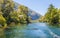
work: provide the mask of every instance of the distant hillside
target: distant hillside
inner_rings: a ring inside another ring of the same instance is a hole
[[[31,20],[35,20],[39,19],[41,15],[34,11],[29,8],[28,16],[32,17],[31,18]],[[15,9],[17,9],[19,5],[22,5],[15,2]]]
[[[32,20],[36,20],[40,18],[41,15],[36,12],[32,10],[29,10],[28,16],[30,16]]]

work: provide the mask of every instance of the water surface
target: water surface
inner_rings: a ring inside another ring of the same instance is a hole
[[[4,30],[0,29],[0,38],[60,38],[60,28],[59,27],[55,27],[46,23],[30,23],[32,24],[24,25],[17,25]]]

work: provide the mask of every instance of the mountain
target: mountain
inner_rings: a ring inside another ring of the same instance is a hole
[[[41,15],[34,11],[30,9],[29,10],[28,16],[30,16],[32,20],[36,20],[40,18]]]
[[[34,11],[29,8],[28,7],[29,12],[28,10],[28,16],[32,17],[31,18],[31,20],[36,20],[40,18],[41,16],[41,15]],[[20,4],[19,4],[15,2],[14,1],[15,5],[15,8],[13,9],[17,9],[19,5],[22,5]]]

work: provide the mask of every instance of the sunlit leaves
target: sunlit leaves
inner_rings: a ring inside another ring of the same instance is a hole
[[[56,24],[59,23],[59,14],[60,12],[58,12],[58,9],[54,7],[52,4],[50,6],[48,9],[47,13],[45,14],[45,18],[48,19],[46,20],[48,22],[53,24]],[[48,21],[47,20],[48,20]]]
[[[9,24],[13,22],[18,23],[28,23],[29,20],[27,19],[29,18],[28,15],[28,8],[27,7],[23,5],[19,5],[17,8],[17,10],[13,9],[15,8],[15,3],[11,0],[0,0],[0,24],[2,24],[2,25],[6,23]]]
[[[2,15],[0,11],[0,24],[3,25],[6,23],[6,20]]]

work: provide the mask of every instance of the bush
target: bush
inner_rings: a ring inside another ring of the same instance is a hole
[[[0,16],[0,23],[2,26],[6,25],[6,20],[1,14]]]

